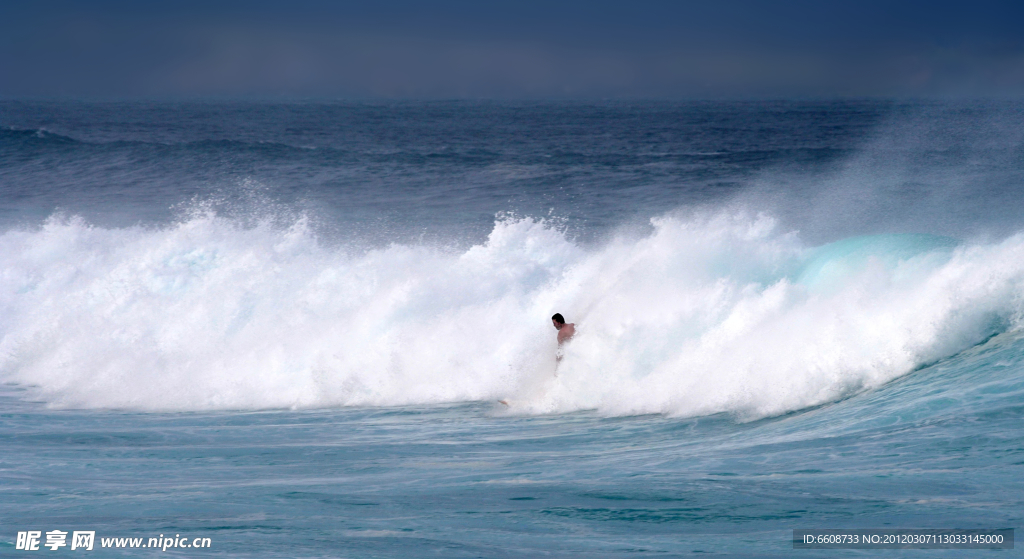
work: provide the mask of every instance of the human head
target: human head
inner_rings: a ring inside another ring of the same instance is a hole
[[[564,317],[559,313],[555,313],[551,318],[555,323],[558,326],[564,325],[565,323]]]

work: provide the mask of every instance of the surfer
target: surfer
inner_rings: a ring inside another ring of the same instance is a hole
[[[558,331],[557,337],[558,345],[558,349],[556,353],[556,362],[554,376],[558,377],[558,366],[563,357],[562,352],[562,345],[571,340],[575,333],[575,324],[571,323],[567,324],[560,313],[555,313],[551,318],[554,326]],[[511,402],[507,399],[501,399],[497,402],[507,407],[511,407]]]
[[[564,318],[560,313],[555,313],[552,317],[552,322],[554,326],[558,331],[557,338],[559,346],[570,340],[575,335],[575,325],[572,323],[566,324]]]
[[[566,324],[564,318],[560,313],[555,313],[552,317],[552,322],[554,326],[558,331],[557,338],[558,344],[558,348],[556,352],[556,363],[554,375],[558,377],[558,367],[563,357],[563,344],[571,340],[575,333],[575,325],[572,323]]]

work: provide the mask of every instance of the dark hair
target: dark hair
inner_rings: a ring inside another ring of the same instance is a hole
[[[560,324],[565,324],[565,321],[563,316],[559,313],[555,313],[552,317],[552,319]]]

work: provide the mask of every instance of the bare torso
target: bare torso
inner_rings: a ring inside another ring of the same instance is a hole
[[[561,345],[566,342],[570,340],[574,336],[575,332],[574,323],[567,323],[558,327],[558,332],[557,336],[558,344]]]
[[[556,363],[555,376],[558,377],[557,368],[562,359],[562,347],[566,342],[570,341],[575,333],[575,325],[572,323],[560,323],[552,318],[552,324],[558,331],[557,335],[558,349],[556,352]]]

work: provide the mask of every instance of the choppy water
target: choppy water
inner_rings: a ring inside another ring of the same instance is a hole
[[[844,556],[869,552],[793,550],[794,527],[1017,528],[1021,517],[1024,258],[1022,106],[1011,103],[844,102],[523,104],[475,103],[286,104],[0,103],[0,367],[2,547],[23,530],[95,530],[98,537],[210,536],[212,549],[166,552],[247,557],[638,557],[707,553],[734,556]],[[554,311],[577,323],[578,333],[554,376]],[[928,556],[971,556],[993,551],[927,551]],[[96,554],[134,556],[148,552],[105,549]]]

